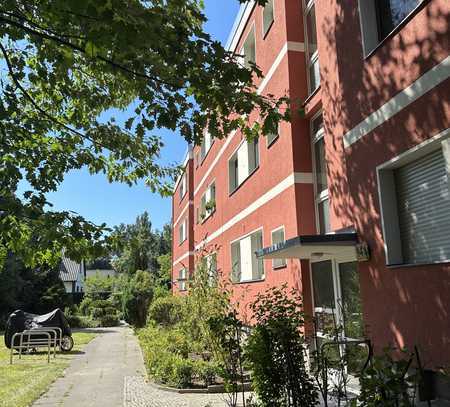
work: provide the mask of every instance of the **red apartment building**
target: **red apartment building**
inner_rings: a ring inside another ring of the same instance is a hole
[[[202,145],[190,149],[185,160],[185,172],[176,183],[173,200],[173,292],[183,291],[203,247],[209,253],[208,264],[232,279],[236,297],[242,301],[242,312],[255,295],[268,287],[286,283],[302,292],[306,311],[317,317],[319,333],[333,315],[343,324],[346,338],[367,336],[378,349],[390,343],[399,346],[419,346],[426,366],[433,369],[450,366],[450,58],[450,0],[270,0],[264,8],[251,1],[242,6],[229,39],[228,48],[256,62],[266,76],[256,84],[259,92],[290,96],[304,101],[305,116],[280,124],[278,133],[249,144],[238,131],[222,140],[212,140],[206,133]]]

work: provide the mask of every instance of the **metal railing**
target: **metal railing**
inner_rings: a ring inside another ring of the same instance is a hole
[[[22,349],[26,349],[29,350],[31,345],[32,348],[39,347],[47,347],[47,362],[50,363],[50,359],[51,345],[52,342],[50,333],[45,331],[37,331],[29,330],[18,333],[15,333],[12,337],[11,343],[10,360],[10,364],[13,365],[13,358],[14,350],[18,350],[19,355],[19,359],[21,359],[22,353]],[[19,343],[17,346],[15,340],[17,338],[19,338]],[[28,340],[24,341],[24,336],[27,336]],[[39,338],[32,339],[33,336],[37,337]],[[43,335],[46,338],[42,338]]]
[[[11,341],[10,364],[13,364],[13,358],[14,350],[18,350],[19,355],[19,359],[21,359],[23,349],[26,349],[27,353],[31,349],[45,347],[47,348],[48,359],[48,363],[50,363],[50,359],[51,347],[53,347],[53,357],[56,358],[56,349],[59,345],[60,351],[62,351],[62,329],[58,327],[41,327],[17,333],[14,334]],[[19,344],[16,344],[15,338],[18,338]]]
[[[51,333],[50,332],[54,333],[52,340],[53,345],[56,349],[57,345],[62,353],[62,329],[58,327],[41,327],[39,328],[33,328],[32,331],[47,332]],[[58,336],[55,334],[59,334]]]

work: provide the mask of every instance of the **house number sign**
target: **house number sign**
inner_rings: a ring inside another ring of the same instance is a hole
[[[370,258],[370,252],[368,244],[365,242],[361,242],[356,245],[356,250],[357,260],[360,262],[368,261]]]

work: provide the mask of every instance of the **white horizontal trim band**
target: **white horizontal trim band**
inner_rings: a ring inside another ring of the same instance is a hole
[[[183,217],[184,213],[190,205],[193,205],[193,201],[191,199],[185,206],[182,210],[180,214],[176,220],[173,224],[173,226],[174,226],[179,223],[180,219]]]
[[[291,42],[286,42],[280,51],[271,67],[262,81],[257,90],[257,93],[260,94],[262,93],[275,72],[278,68],[284,57],[288,51],[293,51],[304,52],[305,48],[304,43],[299,42],[295,42],[289,41]]]
[[[351,130],[344,135],[344,146],[348,147],[388,120],[396,114],[442,82],[450,77],[450,55],[420,77],[414,82],[388,101],[376,111],[371,114]]]
[[[191,251],[187,252],[178,258],[173,262],[173,266],[174,266],[178,263],[187,258],[190,256],[192,256],[196,253],[194,252]]]
[[[290,187],[297,183],[302,183],[311,184],[313,181],[313,177],[312,173],[307,173],[297,172],[290,175],[274,187],[265,193],[248,206],[215,231],[206,237],[205,239],[195,246],[196,251],[206,244],[216,238],[236,224],[264,205]]]
[[[267,74],[259,86],[257,90],[258,94],[262,93],[264,89],[270,80],[285,56],[288,51],[298,51],[303,52],[305,48],[304,43],[298,42],[286,42],[280,51],[274,62],[270,68]],[[233,131],[226,139],[225,142],[221,148],[206,172],[197,186],[194,191],[194,196],[197,194],[207,178],[223,154],[230,143],[237,131]]]

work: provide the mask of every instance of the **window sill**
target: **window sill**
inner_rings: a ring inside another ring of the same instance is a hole
[[[268,27],[264,33],[263,31],[263,40],[265,40],[271,30],[271,29],[274,24],[274,19],[273,19]]]
[[[273,140],[267,143],[267,149],[268,149],[273,145],[274,145],[279,138],[280,138],[279,133]]]
[[[183,202],[183,201],[187,194],[187,190],[180,198],[179,204],[180,206]]]
[[[235,189],[229,193],[229,197],[230,197],[234,194],[246,183],[248,179],[250,179],[253,174],[259,169],[259,165],[240,183]]]
[[[321,84],[319,84],[317,88],[307,96],[307,97],[304,101],[302,105],[302,107],[305,107],[313,98],[319,91],[321,88]]]
[[[183,245],[184,241],[185,243],[187,239],[186,237],[184,240],[179,243],[179,246]]]
[[[200,224],[204,224],[216,211],[216,209],[215,209],[212,211],[199,222]]]
[[[429,0],[423,0],[420,4],[405,17],[392,31],[375,46],[368,54],[364,56],[364,60],[368,60],[381,48],[403,29],[406,24],[423,8],[431,1]]]
[[[446,260],[438,261],[434,262],[416,263],[412,263],[392,264],[386,264],[386,267],[390,269],[407,268],[417,267],[432,266],[437,266],[441,265],[450,264],[450,259]]]
[[[285,269],[287,268],[287,264],[283,264],[283,265],[276,266],[272,266],[273,270],[278,270]]]
[[[248,284],[264,282],[265,280],[265,278],[260,279],[248,280],[247,280],[235,282],[232,282],[232,284],[237,285]]]

